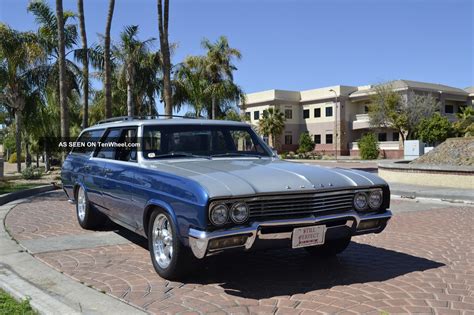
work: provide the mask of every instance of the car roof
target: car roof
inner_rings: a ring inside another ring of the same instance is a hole
[[[163,126],[172,125],[210,125],[233,126],[250,126],[248,123],[235,121],[223,120],[194,119],[181,118],[177,119],[142,119],[144,120],[136,119],[109,122],[101,123],[94,125],[84,130],[92,130],[109,128],[116,127],[136,126],[147,125],[165,125]]]

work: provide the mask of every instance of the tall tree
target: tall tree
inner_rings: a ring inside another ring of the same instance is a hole
[[[69,117],[67,99],[67,89],[66,74],[65,39],[64,26],[63,5],[62,0],[56,0],[56,15],[57,21],[58,43],[59,77],[59,90],[60,108],[61,130],[61,136],[64,140],[69,137]]]
[[[237,69],[232,62],[233,58],[239,59],[241,58],[241,54],[239,50],[230,47],[227,39],[225,36],[221,36],[214,44],[207,39],[202,40],[202,45],[207,51],[207,73],[213,89],[211,101],[211,113],[210,118],[215,120],[218,103],[219,94],[222,94],[222,81],[228,81],[233,84],[233,71]]]
[[[171,71],[171,66],[170,49],[168,37],[169,7],[169,0],[164,0],[164,4],[162,0],[157,0],[158,12],[158,24],[160,43],[160,49],[162,57],[162,63],[161,63],[163,79],[163,98],[165,105],[165,115],[171,117],[173,110],[173,98],[172,94]]]
[[[127,89],[127,116],[134,116],[135,110],[136,84],[139,80],[139,76],[146,73],[144,70],[143,73],[139,73],[141,66],[148,61],[150,44],[156,39],[154,38],[150,38],[141,42],[137,37],[139,29],[137,25],[126,26],[124,30],[120,35],[120,42],[118,47],[113,47],[113,54],[116,59],[122,63],[120,74],[125,80]]]
[[[381,127],[396,129],[400,133],[401,146],[403,146],[404,140],[413,138],[418,125],[423,118],[433,115],[436,111],[440,109],[440,104],[431,94],[419,95],[412,92],[403,97],[395,91],[390,83],[377,85],[374,89],[374,93],[371,97],[371,101],[369,105],[369,117],[371,126],[376,128]]]
[[[0,23],[0,38],[3,38],[0,42],[0,103],[9,107],[14,112],[15,120],[15,143],[17,158],[17,171],[21,173],[21,154],[22,150],[21,146],[22,116],[24,110],[29,96],[34,88],[34,84],[31,79],[31,74],[35,61],[42,57],[43,51],[37,43],[37,39],[35,35],[31,33],[24,33],[13,30],[5,24]]]
[[[109,4],[108,11],[105,34],[104,41],[104,61],[105,75],[104,79],[105,85],[105,117],[109,119],[112,115],[112,94],[111,83],[112,77],[111,79],[112,74],[111,65],[111,56],[110,45],[111,39],[110,34],[115,2],[115,0],[109,0]]]
[[[82,60],[83,66],[82,70],[83,98],[83,117],[82,128],[88,128],[88,114],[89,108],[88,110],[89,96],[89,66],[88,49],[87,38],[84,13],[83,0],[78,0],[78,9],[79,23],[82,42]]]
[[[282,133],[284,129],[285,125],[285,117],[283,113],[278,109],[271,107],[263,111],[263,116],[259,122],[259,131],[261,134],[269,136],[269,145],[279,150],[279,144],[278,138]]]

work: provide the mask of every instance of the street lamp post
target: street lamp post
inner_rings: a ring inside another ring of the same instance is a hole
[[[337,156],[338,146],[338,131],[337,126],[338,128],[337,120],[338,116],[338,98],[337,93],[334,89],[330,89],[329,92],[333,92],[335,95],[335,159],[337,162],[338,154]]]

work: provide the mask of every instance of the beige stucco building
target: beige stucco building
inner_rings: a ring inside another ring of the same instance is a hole
[[[264,110],[271,107],[277,108],[286,115],[285,129],[279,140],[283,151],[293,151],[297,150],[300,134],[307,131],[312,137],[315,143],[315,150],[323,154],[334,155],[337,146],[337,155],[358,155],[357,140],[369,130],[377,134],[381,151],[388,158],[394,158],[402,156],[398,132],[389,128],[373,128],[369,125],[368,108],[370,97],[374,92],[374,86],[370,85],[360,86],[349,86],[339,85],[303,91],[271,90],[247,94],[246,103],[243,109],[251,123],[257,127]],[[464,105],[474,106],[474,87],[462,89],[439,84],[428,83],[405,80],[390,81],[390,86],[407,100],[413,92],[417,94],[431,94],[440,101],[442,114],[446,115],[451,119],[455,119],[455,115]]]

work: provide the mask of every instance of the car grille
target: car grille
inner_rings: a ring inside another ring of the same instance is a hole
[[[331,212],[346,211],[353,208],[353,197],[355,193],[352,191],[340,191],[338,192],[329,192],[319,193],[282,195],[276,196],[260,197],[247,201],[250,212],[250,218],[261,219],[262,217],[285,216],[296,216],[312,214],[323,212]]]

